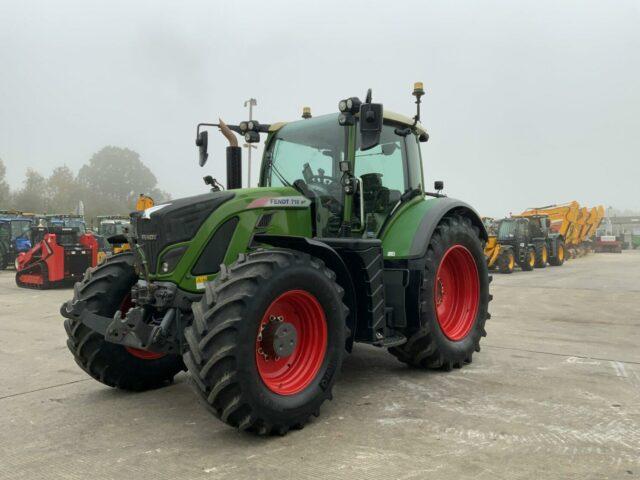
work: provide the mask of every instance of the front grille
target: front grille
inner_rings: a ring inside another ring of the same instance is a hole
[[[154,226],[154,223],[151,219],[137,218],[135,222],[132,222],[135,226],[134,234],[138,245],[143,251],[147,264],[150,273],[155,273],[159,254],[163,246],[163,241]]]
[[[234,196],[233,192],[212,192],[207,194],[172,201],[161,206],[157,206],[155,211],[151,212],[147,215],[143,212],[135,212],[131,213],[132,234],[137,244],[144,252],[150,274],[154,274],[157,268],[159,252],[170,245],[191,240],[207,218],[216,208]]]
[[[83,275],[86,269],[90,267],[90,254],[86,253],[82,254],[80,250],[74,250],[65,250],[65,276],[72,277],[78,277]],[[71,252],[75,251],[75,253]]]

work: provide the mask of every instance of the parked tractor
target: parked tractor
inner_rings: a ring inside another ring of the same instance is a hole
[[[17,261],[16,283],[19,287],[41,289],[53,288],[68,285],[80,280],[87,269],[96,265],[98,249],[97,241],[93,235],[80,232],[79,228],[75,227],[49,226],[51,227],[31,227],[31,239],[33,246],[28,252],[18,254]]]
[[[16,264],[16,259],[19,254],[28,250],[31,248],[31,242],[29,236],[30,228],[32,224],[32,220],[19,214],[0,213],[0,270],[4,270],[7,266]]]
[[[545,238],[542,233],[536,230],[533,223],[528,218],[513,216],[499,220],[498,225],[497,241],[502,245],[510,247],[516,262],[523,271],[530,271],[536,268],[545,268],[548,261],[548,252]]]
[[[544,239],[546,248],[541,251],[537,252],[537,261],[536,267],[540,267],[546,257],[550,266],[563,266],[565,259],[565,245],[563,237],[558,233],[551,231],[551,221],[548,215],[540,215],[532,214],[525,217],[529,220],[529,238],[534,239],[534,243],[540,239]]]
[[[127,232],[130,227],[129,217],[125,217],[117,215],[97,216],[98,224],[97,231],[95,235],[98,241],[100,248],[98,263],[102,263],[106,257],[126,251],[130,249],[126,239]]]
[[[413,89],[418,111],[412,119],[389,111],[372,101],[371,90],[363,102],[355,96],[339,102],[339,112],[313,118],[307,108],[301,121],[265,124],[252,120],[229,126],[223,122],[197,125],[196,138],[202,166],[208,159],[208,129],[218,128],[228,140],[226,190],[208,175],[204,181],[213,188],[206,193],[168,202],[131,215],[130,251],[112,257],[89,271],[75,287],[73,298],[61,306],[70,350],[81,368],[100,383],[126,390],[144,390],[166,385],[185,367],[196,393],[213,414],[232,427],[261,434],[283,434],[304,425],[330,397],[345,356],[356,341],[387,349],[400,361],[418,368],[450,370],[470,363],[486,331],[490,280],[482,248],[488,236],[478,214],[464,202],[424,190],[420,144],[429,138],[420,121],[421,83]],[[266,137],[258,188],[241,188],[241,150],[236,135],[253,144]]]

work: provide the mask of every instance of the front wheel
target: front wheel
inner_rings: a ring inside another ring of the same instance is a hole
[[[536,255],[534,247],[530,247],[527,251],[524,260],[520,264],[521,269],[524,271],[533,271],[536,261]]]
[[[240,257],[229,268],[223,267],[218,277],[207,285],[202,299],[193,305],[194,322],[184,331],[189,350],[183,355],[193,386],[201,399],[213,414],[232,427],[261,434],[283,434],[292,428],[300,428],[312,414],[318,415],[321,404],[331,397],[331,391],[342,363],[345,347],[347,308],[342,304],[343,289],[335,282],[335,274],[318,259],[302,253],[286,250],[260,250]]]
[[[468,219],[457,215],[445,217],[437,227],[430,241],[425,259],[425,267],[419,295],[419,311],[420,325],[417,330],[409,333],[409,340],[401,346],[391,348],[390,352],[401,361],[416,367],[449,370],[471,362],[474,351],[480,351],[480,338],[486,336],[485,323],[489,317],[488,304],[491,298],[489,291],[489,277],[479,232]]]
[[[181,359],[178,355],[163,354],[131,348],[107,342],[103,336],[84,325],[79,318],[85,308],[95,314],[112,317],[118,309],[125,313],[131,305],[129,298],[131,288],[138,278],[133,266],[133,255],[128,253],[112,257],[100,266],[88,270],[81,282],[75,283],[73,299],[62,305],[61,312],[66,318],[64,325],[68,336],[67,345],[74,357],[77,364],[89,375],[103,384],[125,390],[139,391],[157,388],[170,383],[176,374],[185,369]]]
[[[535,251],[535,268],[545,268],[547,264],[548,260],[548,250],[546,244],[543,244],[538,246]]]
[[[513,273],[515,265],[515,258],[512,250],[507,250],[500,254],[499,263],[499,269],[500,273],[509,274]]]

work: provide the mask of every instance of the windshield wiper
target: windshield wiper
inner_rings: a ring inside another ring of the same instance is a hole
[[[275,173],[279,180],[285,185],[290,187],[294,187],[293,186],[290,182],[285,179],[283,175],[279,172],[277,168],[273,162],[270,158],[269,163],[270,169],[271,169],[273,173]]]

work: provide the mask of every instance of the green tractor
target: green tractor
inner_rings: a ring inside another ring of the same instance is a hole
[[[281,434],[304,425],[329,400],[344,358],[356,341],[387,349],[403,363],[419,368],[450,370],[471,362],[483,336],[488,313],[490,279],[482,249],[488,235],[477,213],[469,205],[441,194],[442,182],[436,182],[436,193],[424,192],[420,144],[429,138],[419,121],[422,85],[415,84],[417,114],[412,118],[392,113],[372,101],[370,89],[364,102],[355,97],[339,102],[339,113],[313,117],[306,109],[302,120],[285,123],[261,124],[256,121],[197,125],[197,142],[202,166],[207,160],[208,128],[218,127],[230,143],[226,150],[227,190],[208,175],[205,179],[212,191],[132,213],[128,240],[133,250],[110,257],[104,264],[88,270],[83,280],[75,285],[73,298],[61,306],[70,349],[80,367],[99,382],[126,390],[152,389],[169,383],[184,368],[200,399],[214,415],[231,426],[260,434]],[[235,134],[251,144],[266,136],[258,188],[241,188],[241,151]]]

